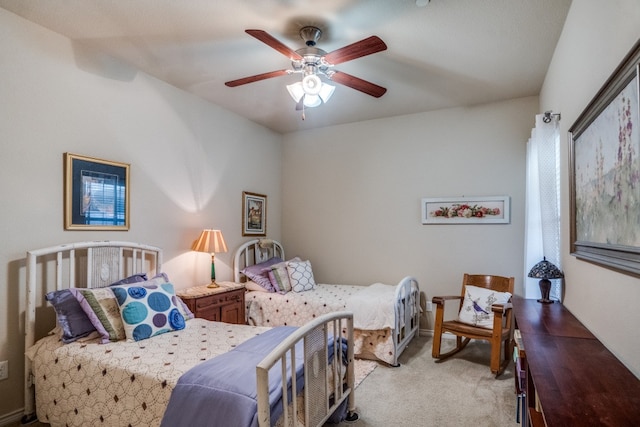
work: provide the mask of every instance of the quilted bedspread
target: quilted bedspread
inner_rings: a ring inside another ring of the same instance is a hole
[[[196,318],[188,321],[185,329],[177,332],[171,332],[138,342],[123,341],[98,345],[97,340],[64,344],[55,336],[49,336],[37,342],[27,353],[34,362],[34,372],[36,387],[36,408],[39,421],[57,426],[86,426],[90,425],[133,426],[159,426],[172,391],[181,375],[197,364],[230,350],[239,344],[269,329],[261,327],[251,327],[214,322]]]
[[[283,325],[300,326],[317,317],[324,314],[337,311],[347,310],[347,300],[358,292],[363,291],[366,287],[355,285],[318,284],[314,290],[302,292],[290,292],[283,294],[255,291],[248,292],[245,297],[247,321],[250,325],[261,326],[279,326]],[[394,351],[393,334],[391,328],[376,329],[372,330],[354,328],[354,355],[359,358],[380,360],[390,364],[394,364]]]

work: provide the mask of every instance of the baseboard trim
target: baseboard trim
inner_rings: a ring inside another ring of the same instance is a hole
[[[22,408],[9,413],[8,414],[0,415],[0,427],[2,427],[10,425],[21,421],[22,417],[24,414],[24,408]]]

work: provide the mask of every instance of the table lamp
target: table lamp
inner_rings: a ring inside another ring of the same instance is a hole
[[[206,287],[213,288],[217,288],[218,286],[215,282],[215,253],[227,252],[227,247],[222,234],[220,230],[207,229],[203,230],[198,239],[193,242],[191,249],[195,251],[210,253],[211,255],[211,283]]]
[[[535,278],[540,278],[539,285],[542,298],[537,300],[538,302],[546,304],[555,302],[549,298],[551,283],[549,279],[556,279],[564,277],[563,273],[552,263],[546,260],[546,256],[542,258],[544,259],[538,263],[532,268],[528,274],[528,277]]]

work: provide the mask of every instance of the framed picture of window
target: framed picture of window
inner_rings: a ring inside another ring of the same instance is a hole
[[[124,231],[129,230],[129,200],[130,186],[129,182],[130,170],[129,164],[105,160],[69,153],[64,153],[64,226],[66,230],[101,230]]]
[[[639,90],[640,40],[605,83],[569,130],[570,144],[570,232],[571,254],[577,258],[632,275],[640,275],[640,123]]]
[[[267,222],[266,209],[267,197],[268,196],[244,191],[243,193],[242,214],[243,217],[242,222],[243,225],[242,236],[266,236],[266,220]]]

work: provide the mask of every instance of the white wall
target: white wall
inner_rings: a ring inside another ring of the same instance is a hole
[[[566,289],[564,304],[619,358],[640,378],[640,334],[637,329],[640,324],[640,312],[637,308],[640,301],[640,279],[603,268],[577,259],[569,254],[570,239],[569,208],[569,146],[567,131],[634,44],[640,37],[640,5],[638,0],[617,0],[604,2],[596,0],[574,0],[569,13],[540,96],[541,110],[553,110],[562,114],[561,126],[562,166],[562,262],[565,275]]]
[[[281,136],[227,111],[212,105],[107,58],[94,55],[67,39],[0,9],[0,87],[1,111],[0,118],[0,174],[2,206],[0,217],[2,242],[0,256],[0,360],[9,360],[10,379],[0,382],[0,417],[22,408],[24,313],[25,288],[24,261],[26,251],[61,243],[88,240],[129,240],[161,246],[165,249],[165,269],[177,288],[207,283],[210,271],[210,256],[189,251],[191,243],[205,227],[221,228],[231,252],[215,256],[218,279],[232,280],[232,251],[247,239],[241,236],[242,190],[268,194],[268,231],[275,239],[280,237]],[[128,232],[63,231],[63,155],[65,151],[131,164],[131,226]]]
[[[522,293],[524,228],[525,148],[538,108],[538,97],[530,97],[492,104],[363,122],[285,135],[283,150],[283,237],[288,257],[296,255],[311,260],[317,281],[324,283],[368,284],[376,282],[396,283],[406,275],[416,276],[426,296],[458,294],[464,272],[515,276],[517,293]],[[507,224],[463,225],[421,225],[420,199],[425,197],[470,196],[501,196],[511,196],[511,222]],[[426,316],[421,327],[432,329],[432,317]]]

